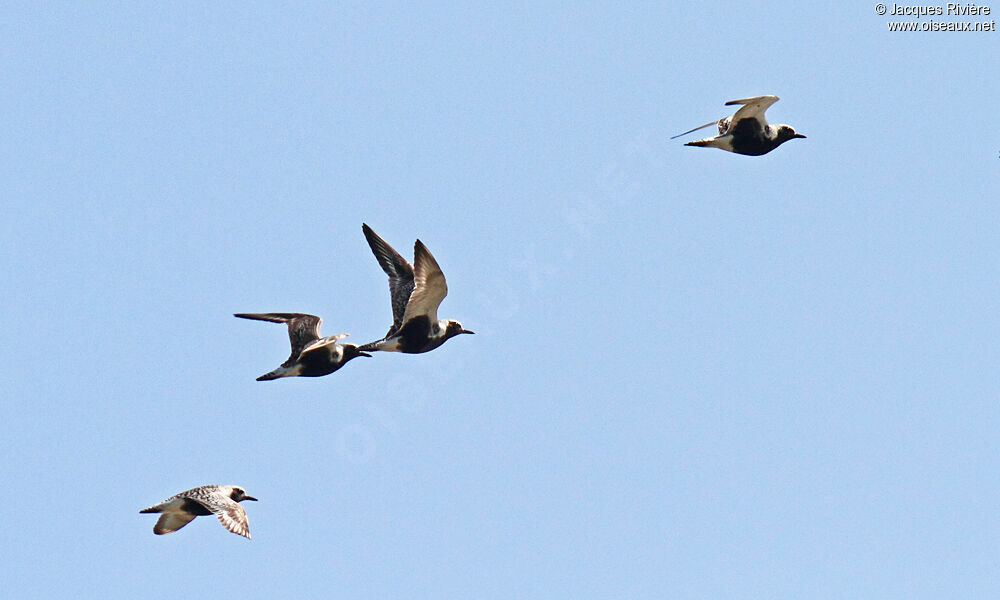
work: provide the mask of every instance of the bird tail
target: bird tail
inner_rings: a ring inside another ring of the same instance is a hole
[[[395,333],[396,327],[392,326],[387,334],[383,338],[357,346],[358,351],[382,351],[383,349],[381,346]]]
[[[301,372],[302,366],[296,364],[290,359],[282,364],[282,365],[271,371],[258,377],[256,381],[267,381],[280,378],[297,376]]]
[[[268,373],[262,375],[257,378],[256,377],[256,381],[267,381],[277,379],[283,377],[286,369],[280,368],[275,370]]]

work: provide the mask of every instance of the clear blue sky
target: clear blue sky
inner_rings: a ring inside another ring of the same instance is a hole
[[[0,178],[4,206],[0,227],[0,362],[5,370],[0,407],[0,581],[10,598],[279,598],[983,598],[1000,596],[998,310],[1000,140],[997,127],[999,33],[890,33],[872,3],[640,4],[453,6],[401,3],[370,7],[312,4],[25,3],[0,8]],[[381,354],[323,378],[254,382],[288,356],[283,327],[232,318],[233,312],[298,311],[322,315],[325,335],[347,330],[356,343],[381,336],[391,321],[386,282],[360,231],[364,221],[407,256],[419,236],[444,268],[451,290],[439,313],[476,331],[425,355]],[[767,115],[807,135],[761,158],[687,147],[668,136],[729,113],[724,101],[763,93],[782,97]],[[210,483],[240,484],[261,501],[248,504],[251,542],[203,517],[169,537],[152,535],[153,518],[137,511],[183,489]]]

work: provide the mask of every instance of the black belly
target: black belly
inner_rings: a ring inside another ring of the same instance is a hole
[[[423,353],[438,347],[445,341],[444,337],[430,338],[430,322],[429,317],[423,315],[415,317],[404,323],[397,334],[398,337],[399,351],[405,353]]]
[[[764,136],[764,132],[760,122],[755,119],[741,119],[728,133],[733,136],[731,142],[734,153],[757,156],[765,154],[775,148],[778,144]]]
[[[324,347],[307,353],[300,357],[299,361],[303,368],[299,376],[310,377],[317,377],[326,375],[334,372],[340,368],[343,364],[334,361],[334,355],[328,347]]]

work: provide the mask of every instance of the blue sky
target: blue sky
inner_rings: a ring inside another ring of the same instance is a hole
[[[996,134],[998,33],[890,33],[872,4],[671,4],[338,5],[326,4],[6,4],[0,20],[0,147],[4,209],[0,227],[0,364],[7,370],[0,407],[1,573],[9,597],[175,598],[180,596],[389,598],[972,598],[1000,594],[998,315],[1000,143]],[[330,377],[254,382],[288,356],[284,327],[232,318],[234,312],[297,311],[322,315],[325,335],[347,330],[358,343],[383,335],[391,320],[386,281],[360,231],[365,221],[406,256],[419,236],[444,268],[451,290],[439,313],[476,331],[427,354],[358,359]],[[761,158],[687,147],[669,136],[729,113],[724,101],[763,93],[782,97],[767,115],[807,135]],[[236,483],[261,500],[247,506],[253,540],[241,539],[205,517],[169,537],[150,533],[155,519],[137,511],[181,490],[208,483]]]

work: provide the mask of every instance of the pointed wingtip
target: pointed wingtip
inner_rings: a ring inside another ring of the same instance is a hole
[[[363,233],[372,251],[378,255],[378,248],[388,247],[388,243],[379,236],[373,229],[366,224],[362,223],[362,229]]]
[[[709,127],[713,125],[717,125],[721,120],[715,120],[700,126],[691,129],[682,133],[676,135],[670,138],[672,140],[689,134],[699,130],[705,128]]]
[[[726,106],[743,105],[762,100],[770,100],[772,104],[780,100],[780,98],[774,95],[761,95],[761,96],[742,98],[743,99],[732,100],[725,103]]]
[[[426,246],[420,239],[417,239],[414,244],[414,258],[415,264],[419,261],[427,266],[439,268],[435,259]]]

